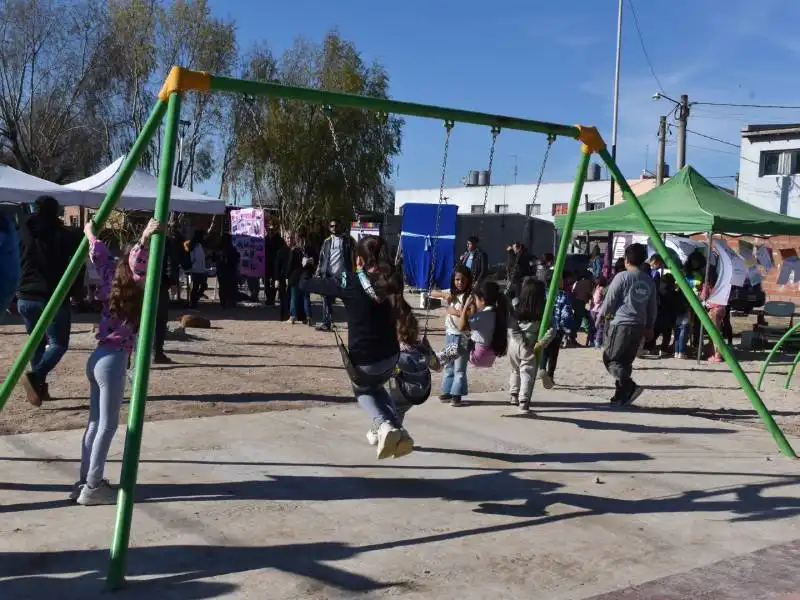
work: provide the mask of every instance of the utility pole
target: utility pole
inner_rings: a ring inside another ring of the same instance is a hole
[[[187,128],[191,125],[190,121],[181,119],[179,122],[180,126],[180,130],[178,144],[178,149],[177,163],[175,171],[173,184],[176,186],[180,186],[183,178],[183,156],[184,140]]]
[[[657,185],[663,184],[664,180],[666,167],[665,162],[666,130],[666,116],[660,116],[658,132],[658,145],[656,169],[656,181]]]
[[[616,159],[616,153],[617,135],[619,112],[619,100],[620,78],[622,43],[622,27],[624,7],[624,0],[619,0],[618,5],[617,33],[616,40],[616,55],[614,84],[613,105],[612,136],[610,153],[613,159]],[[607,274],[611,274],[614,260],[613,255],[613,243],[614,235],[613,231],[609,231],[607,239],[606,260]],[[609,205],[614,205],[615,196],[615,183],[613,177],[610,177],[610,188]]]
[[[686,160],[686,135],[687,123],[690,111],[688,95],[682,94],[676,110],[676,115],[678,123],[677,154],[677,169],[680,170],[685,166]]]

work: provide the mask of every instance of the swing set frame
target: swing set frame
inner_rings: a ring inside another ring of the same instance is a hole
[[[540,336],[549,328],[591,154],[597,153],[622,191],[625,200],[632,204],[653,244],[673,272],[680,270],[609,152],[603,139],[595,127],[552,123],[491,114],[264,82],[243,80],[188,70],[177,66],[172,68],[161,89],[154,107],[93,220],[98,231],[102,228],[130,179],[142,154],[166,117],[154,218],[163,223],[167,222],[170,211],[170,196],[182,97],[185,92],[225,92],[302,101],[318,105],[342,107],[487,126],[494,129],[509,129],[575,139],[581,142],[580,158],[547,298]],[[150,372],[150,351],[153,341],[164,250],[165,232],[153,234],[136,356],[135,375],[124,447],[115,526],[106,581],[109,588],[115,591],[124,585],[128,550]],[[0,387],[0,411],[4,406],[85,262],[89,243],[84,238],[23,348]],[[783,454],[795,457],[794,451],[696,296],[683,278],[678,278],[678,285],[731,369]]]

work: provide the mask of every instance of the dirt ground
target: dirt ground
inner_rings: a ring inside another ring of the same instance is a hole
[[[224,314],[212,303],[201,304],[201,313],[212,320],[212,330],[188,330],[188,339],[167,341],[166,351],[176,364],[153,367],[146,418],[156,420],[292,409],[324,403],[352,402],[351,390],[331,334],[318,332],[304,325],[291,325],[277,321],[277,309],[260,306],[245,306]],[[761,426],[744,393],[726,365],[697,364],[694,360],[644,359],[637,361],[635,379],[647,389],[637,403],[637,410],[681,412],[708,418],[727,420],[754,427]],[[85,363],[94,346],[92,327],[98,315],[76,315],[70,350],[49,379],[53,400],[37,410],[26,403],[21,388],[16,389],[0,416],[0,435],[84,427],[88,405]],[[603,369],[600,350],[576,348],[561,350],[556,377],[557,386],[603,402],[612,395],[613,382]],[[778,422],[791,434],[800,434],[800,379],[794,384],[794,390],[782,390],[789,356],[783,356],[767,375],[762,396]],[[471,393],[508,389],[508,363],[503,358],[492,369],[468,371]],[[26,339],[19,319],[0,327],[0,372],[6,372]],[[431,343],[438,348],[442,342],[442,311],[431,311]],[[754,382],[764,355],[742,354],[742,366]],[[546,397],[548,392],[537,385],[534,399]],[[171,316],[176,319],[182,312],[175,308]],[[748,323],[738,322],[737,329],[745,329]],[[315,302],[314,313],[318,315],[321,307]],[[121,419],[127,419],[127,404]],[[437,391],[440,376],[434,377]],[[336,317],[343,317],[340,306]]]

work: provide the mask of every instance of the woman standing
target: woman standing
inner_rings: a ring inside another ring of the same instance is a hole
[[[289,292],[289,323],[305,322],[309,326],[313,325],[311,317],[310,294],[300,289],[299,285],[300,279],[305,275],[311,278],[315,269],[315,250],[307,243],[305,230],[301,229],[295,234],[291,250],[291,256],[290,271],[288,280]]]

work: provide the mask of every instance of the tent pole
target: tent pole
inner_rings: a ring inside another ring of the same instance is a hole
[[[707,284],[709,277],[711,264],[713,240],[713,232],[709,231],[707,234],[707,258],[705,271],[703,285]],[[705,335],[705,330],[701,324],[701,328],[697,352],[696,363],[700,364],[702,356],[702,352],[704,347]],[[702,285],[701,290],[702,292]]]

